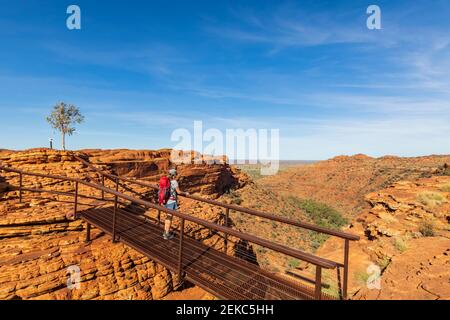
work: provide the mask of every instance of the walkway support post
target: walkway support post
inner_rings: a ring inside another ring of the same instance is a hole
[[[103,174],[102,176],[102,185],[104,188],[105,184],[105,178]],[[104,191],[102,188],[101,194],[102,200],[106,199],[104,197]]]
[[[22,173],[19,173],[19,203],[22,203],[22,178],[23,180],[22,176]]]
[[[161,210],[158,210],[157,216],[158,222],[158,226],[159,226],[161,221],[160,218],[161,214]]]
[[[112,242],[115,243],[116,241],[116,220],[117,208],[118,198],[119,197],[115,196],[114,201],[113,222],[112,230],[113,228]]]
[[[229,226],[229,208],[226,208],[225,221],[224,223],[226,228],[227,227]],[[228,238],[228,234],[226,233],[225,232],[224,239],[224,252],[227,253]]]
[[[180,234],[179,245],[178,267],[178,273],[180,281],[181,281],[182,275],[182,259],[183,249],[184,235],[184,231],[185,219],[183,218],[181,218]]]
[[[77,180],[75,183],[75,187],[74,204],[74,219],[78,218],[77,217],[78,198],[78,191],[79,187],[78,182]]]
[[[115,243],[116,241],[116,219],[118,203],[118,197],[119,196],[115,195],[114,199],[114,203],[113,220],[113,225],[112,230],[113,228],[112,242]],[[118,191],[118,179],[116,179],[116,191]]]
[[[88,243],[90,242],[90,238],[91,224],[89,223],[87,223],[86,230],[86,237],[85,242]]]
[[[349,259],[349,240],[345,238],[344,260],[344,271],[343,290],[343,299],[347,299],[348,295],[348,279]]]
[[[322,273],[322,267],[320,266],[316,266],[316,271],[315,290],[315,299],[317,300],[321,300],[321,291],[322,283],[321,279]]]

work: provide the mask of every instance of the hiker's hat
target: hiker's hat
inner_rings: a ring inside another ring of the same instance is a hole
[[[178,175],[177,174],[177,173],[176,169],[170,169],[169,171],[169,175],[174,176]]]

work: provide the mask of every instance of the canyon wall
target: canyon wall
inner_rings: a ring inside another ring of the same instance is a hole
[[[73,217],[73,196],[23,192],[23,203],[18,202],[18,191],[7,190],[9,185],[17,186],[19,182],[18,174],[0,172],[0,299],[160,299],[172,291],[177,284],[176,277],[166,268],[150,260],[134,250],[120,243],[113,244],[110,237],[99,230],[93,228],[90,243],[85,243],[85,224]],[[123,174],[134,177],[143,177],[150,181],[155,181],[171,167],[177,167],[182,188],[190,192],[197,192],[203,196],[216,197],[225,190],[245,182],[245,176],[225,164],[186,165],[176,166],[167,158],[170,152],[164,151],[120,151],[120,155],[111,151],[87,150],[76,154],[85,160],[95,163],[97,167],[111,174]],[[33,149],[24,151],[0,151],[0,165],[27,171],[71,177],[97,183],[101,181],[100,175],[89,166],[78,160],[73,153],[46,149]],[[220,209],[212,208],[188,199],[182,199],[180,205],[182,211],[213,222],[223,223],[223,213]],[[23,185],[28,188],[74,192],[74,183],[45,178],[23,176]],[[216,236],[211,236],[208,229],[186,223],[186,229],[188,234],[219,249],[223,248],[223,241]],[[87,197],[80,200],[79,211],[97,205],[100,191],[80,185],[79,193]],[[71,279],[70,270],[80,270],[80,288],[69,289],[66,282]],[[134,186],[135,190],[145,195],[154,190]],[[106,187],[115,188],[111,182],[106,182]],[[235,248],[229,244],[229,251]],[[137,167],[133,165],[137,162],[141,164]],[[127,193],[126,189],[118,190]],[[174,227],[178,226],[175,220]]]

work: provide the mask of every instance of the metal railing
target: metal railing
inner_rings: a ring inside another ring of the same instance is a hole
[[[12,188],[19,191],[19,201],[23,202],[23,191],[31,192],[52,193],[59,195],[73,195],[74,217],[78,217],[78,197],[87,197],[79,193],[79,185],[101,191],[103,195],[106,193],[114,196],[114,204],[112,226],[112,237],[114,242],[117,241],[116,232],[116,218],[119,202],[119,198],[139,205],[175,216],[179,218],[180,222],[179,260],[177,273],[181,278],[183,274],[182,263],[181,259],[183,254],[183,243],[185,239],[185,221],[189,221],[195,224],[250,242],[311,264],[316,265],[315,290],[314,299],[321,299],[322,295],[322,269],[334,269],[339,266],[339,263],[316,256],[310,253],[295,249],[235,230],[227,226],[221,225],[160,206],[144,200],[135,198],[118,191],[119,185],[119,180],[131,181],[143,185],[149,185],[144,183],[107,174],[102,175],[109,178],[113,176],[115,183],[115,190],[105,187],[105,186],[75,178],[46,174],[36,173],[0,166],[0,170],[19,174],[19,186]],[[51,190],[24,188],[23,183],[23,176],[30,176],[54,179],[61,181],[72,181],[75,185],[74,193]],[[90,232],[91,228],[89,223],[86,229],[86,240],[90,241]],[[235,209],[235,206],[220,204],[231,209]],[[191,196],[193,199],[198,197]],[[346,261],[348,264],[348,255]],[[348,246],[346,249],[348,253]]]
[[[220,207],[225,209],[225,220],[224,225],[228,227],[229,215],[231,210],[244,213],[277,222],[332,236],[343,239],[344,241],[343,263],[335,262],[337,267],[343,267],[342,298],[347,299],[348,295],[349,258],[350,248],[350,241],[357,241],[361,238],[357,235],[337,230],[326,228],[311,224],[260,211],[255,210],[239,206],[225,203],[214,200],[208,199],[185,193],[181,193],[180,195],[190,199]],[[76,155],[75,158],[101,175],[103,186],[105,182],[105,177],[117,183],[122,181],[137,185],[158,190],[158,185],[134,179],[119,176],[107,173],[97,168],[96,166]],[[225,232],[225,243],[224,250],[227,250],[228,235]],[[159,219],[159,212],[158,214],[158,221]]]

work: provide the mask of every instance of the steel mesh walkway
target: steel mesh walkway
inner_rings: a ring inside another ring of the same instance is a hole
[[[261,269],[257,266],[241,259],[225,254],[203,244],[199,241],[185,235],[182,256],[182,268],[185,273],[187,280],[220,298],[242,300],[310,299],[314,299],[314,289],[287,281],[275,275]],[[179,250],[180,235],[177,231],[174,238],[167,241],[162,239],[163,229],[156,224],[128,211],[117,209],[116,216],[116,236],[119,240],[140,252],[171,270],[178,270]],[[104,208],[100,209],[90,209],[79,213],[82,219],[109,234],[113,233],[112,226],[113,208]],[[331,298],[325,295],[321,298]]]
[[[119,241],[133,248],[150,259],[168,268],[181,279],[185,279],[222,299],[249,300],[334,299],[323,291],[322,269],[337,270],[339,280],[339,269],[343,267],[342,297],[347,298],[347,291],[350,241],[359,240],[358,236],[293,220],[267,213],[186,194],[179,195],[226,209],[225,210],[225,221],[223,225],[170,209],[142,199],[143,194],[132,189],[124,183],[152,189],[156,187],[148,183],[124,178],[105,173],[98,169],[101,179],[100,183],[69,177],[23,171],[0,165],[0,171],[19,174],[18,186],[10,186],[11,190],[17,190],[19,203],[23,201],[22,193],[48,193],[66,197],[73,196],[73,217],[78,217],[86,221],[86,240],[90,242],[90,230],[92,225],[111,235],[114,241]],[[343,263],[323,258],[310,253],[273,242],[233,229],[229,223],[229,214],[231,210],[259,217],[344,239],[344,259]],[[242,241],[263,247],[310,264],[315,268],[315,280],[307,279],[314,286],[309,286],[290,277],[286,277],[267,271],[239,256],[227,255],[227,237],[233,237]],[[178,231],[173,239],[167,241],[162,238],[162,228],[153,220],[147,219],[141,214],[149,209],[158,210],[158,218],[161,212],[176,217],[181,223]],[[186,234],[185,221],[224,235],[224,252],[216,250],[211,246]],[[71,183],[74,191],[64,192],[60,190],[28,188],[22,179],[28,176]],[[83,197],[91,200],[90,209],[78,210],[86,205],[77,201]],[[105,179],[114,181],[114,190],[105,186]],[[120,192],[119,188],[138,196],[136,197]],[[91,195],[100,192],[100,198]],[[87,165],[93,166],[83,160]]]

